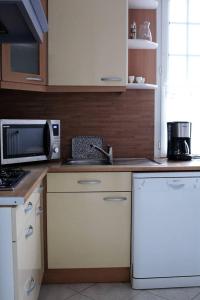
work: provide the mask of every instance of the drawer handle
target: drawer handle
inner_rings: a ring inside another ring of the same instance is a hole
[[[101,81],[122,81],[122,78],[121,77],[117,77],[113,76],[114,77],[103,77],[102,76]]]
[[[31,81],[43,81],[43,79],[39,77],[26,77],[26,80]]]
[[[36,282],[34,278],[32,276],[31,279],[27,281],[25,286],[28,286],[27,288],[25,287],[25,290],[28,296],[30,294],[36,286]]]
[[[100,184],[101,182],[101,180],[97,180],[93,179],[95,180],[81,180],[77,181],[79,185],[80,184],[84,184],[82,185],[87,184]]]
[[[25,234],[25,238],[26,238],[30,237],[33,233],[34,232],[33,227],[31,224],[26,230]]]
[[[32,202],[29,202],[27,206],[24,210],[25,213],[27,213],[32,210],[33,206]]]
[[[106,201],[126,201],[127,199],[127,197],[104,197],[103,200]]]
[[[37,215],[42,215],[43,213],[43,209],[40,205],[36,210],[36,215],[39,216]]]

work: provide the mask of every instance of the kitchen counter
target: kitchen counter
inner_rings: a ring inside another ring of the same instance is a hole
[[[200,171],[200,159],[195,159],[191,161],[176,162],[170,161],[170,162],[166,159],[158,159],[152,160],[144,159],[140,159],[139,164],[136,159],[130,159],[129,165],[126,158],[126,164],[104,165],[71,165],[51,163],[50,162],[48,172],[52,173],[67,172],[161,172],[165,171],[166,172],[171,171],[169,172],[184,171]]]
[[[39,164],[23,167],[23,169],[30,170],[30,173],[25,177],[22,180],[17,186],[14,191],[0,191],[0,206],[11,206],[13,202],[13,198],[15,198],[14,205],[23,204],[28,198],[34,190],[40,181],[46,176],[47,172],[51,173],[80,172],[165,172],[188,171],[200,171],[200,159],[195,159],[191,161],[179,162],[170,162],[166,159],[157,159],[154,161],[146,159],[130,159],[130,163],[126,158],[126,164],[104,165],[70,165],[62,164],[58,162],[45,163]]]
[[[19,183],[14,190],[15,191],[0,191],[0,206],[12,206],[14,202],[14,205],[24,204],[34,190],[40,182],[46,175],[49,168],[44,166],[39,168],[31,167],[26,167],[22,168],[31,172],[25,176]]]

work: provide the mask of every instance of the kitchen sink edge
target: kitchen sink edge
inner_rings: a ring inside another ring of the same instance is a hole
[[[63,164],[72,166],[72,165],[76,166],[87,165],[106,165],[110,166],[117,165],[138,165],[146,163],[153,163],[157,165],[160,165],[161,163],[155,160],[146,158],[114,158],[111,164],[108,160],[88,159],[78,160],[74,159],[70,159],[64,162]]]

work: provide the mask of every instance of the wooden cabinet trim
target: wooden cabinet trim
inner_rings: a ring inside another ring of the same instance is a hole
[[[124,86],[117,87],[115,86],[67,86],[56,86],[38,85],[30,83],[26,83],[10,81],[0,81],[0,88],[2,89],[17,90],[29,91],[55,93],[84,93],[106,93],[104,92],[111,93],[121,93],[126,92],[126,87]]]
[[[61,86],[52,85],[51,86],[47,86],[46,89],[47,92],[125,92],[126,90],[126,86],[65,86],[59,85]]]
[[[37,92],[46,92],[46,86],[44,85],[28,84],[29,83],[18,82],[10,81],[12,82],[6,81],[1,81],[0,83],[0,87],[1,89],[14,90],[30,91]]]
[[[89,268],[85,269],[50,269],[46,270],[43,282],[47,284],[54,283],[75,283],[102,282],[108,282],[106,283],[113,282],[129,282],[130,280],[130,268]]]

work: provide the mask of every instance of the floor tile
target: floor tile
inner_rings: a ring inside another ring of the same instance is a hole
[[[134,295],[127,299],[128,300],[162,300],[164,299],[159,296],[153,294],[147,291],[140,291],[140,293],[136,295]]]
[[[82,283],[78,284],[67,284],[68,287],[75,291],[80,292],[90,287],[95,285],[95,283]]]
[[[68,287],[68,285],[62,284],[50,284],[48,285],[42,285],[40,292],[40,295],[38,300],[64,300],[76,294],[76,292]]]
[[[193,299],[196,295],[200,293],[200,288],[199,288],[193,287],[195,288],[175,288],[163,289],[159,289],[149,290],[149,292],[155,295],[157,295],[166,299],[173,300],[189,300]]]
[[[200,287],[188,288],[159,289],[143,290],[132,290],[130,283],[84,283],[82,284],[56,284],[42,285],[39,300],[104,300],[164,300],[200,300]]]
[[[193,300],[200,300],[200,290],[199,292],[196,296],[191,299]]]
[[[67,300],[93,300],[93,299],[86,296],[82,295],[78,293],[77,294],[71,297],[66,299]],[[55,300],[57,300],[56,298]]]
[[[105,284],[96,284],[93,286],[81,292],[81,294],[82,294],[91,298],[94,300],[127,300],[132,296],[136,295],[141,291],[137,291],[132,289],[130,284],[128,283],[109,283]]]

